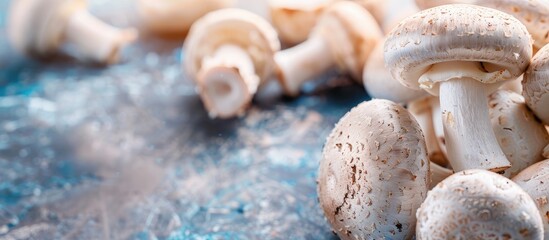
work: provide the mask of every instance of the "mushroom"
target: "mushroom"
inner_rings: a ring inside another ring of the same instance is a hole
[[[384,17],[388,7],[388,0],[355,0],[354,2],[358,3],[359,4],[367,10],[376,20],[379,23],[383,22]]]
[[[349,73],[357,82],[361,81],[363,67],[374,46],[382,38],[382,33],[374,19],[366,10],[356,3],[345,1],[341,1],[331,5],[322,15],[306,41],[293,47],[276,53],[274,59],[278,67],[277,76],[286,94],[290,96],[297,96],[301,86],[305,81],[310,80],[336,65],[341,70]]]
[[[549,143],[549,135],[544,126],[527,107],[522,96],[513,92],[502,90],[498,90],[489,96],[490,115],[492,126],[501,148],[507,157],[511,164],[510,168],[506,170],[504,176],[511,177],[517,174],[527,167],[543,159],[542,155],[544,147]]]
[[[294,45],[302,42],[306,40],[318,19],[326,8],[337,0],[309,0],[305,1],[285,0],[269,0],[269,4],[270,14],[273,26],[278,32],[281,41],[290,45]]]
[[[517,184],[525,191],[526,191],[535,202],[537,206],[539,213],[543,223],[544,229],[544,239],[549,239],[549,188],[547,184],[549,181],[549,160],[544,160],[544,161],[536,163],[522,171],[512,179]]]
[[[434,136],[438,144],[438,146],[443,155],[448,159],[447,155],[446,142],[444,134],[444,129],[442,121],[442,114],[440,108],[440,103],[437,98],[433,98],[432,100],[431,98],[431,111],[432,119]]]
[[[453,171],[447,168],[443,167],[436,163],[432,161],[430,163],[430,180],[431,180],[430,184],[429,189],[432,189],[439,183],[453,174]]]
[[[549,27],[547,23],[549,20],[549,2],[545,0],[527,0],[529,1],[521,0],[416,0],[416,4],[422,9],[425,9],[447,4],[457,4],[461,3],[466,4],[472,4],[485,7],[493,8],[511,15],[523,23],[531,34],[534,41],[533,46],[536,51],[541,48],[549,42]]]
[[[405,19],[390,33],[385,45],[385,60],[395,78],[406,86],[418,89],[419,86],[434,95],[439,95],[443,121],[448,158],[454,170],[459,171],[466,169],[488,169],[492,171],[499,172],[509,168],[510,164],[498,144],[490,123],[488,113],[487,94],[501,85],[502,81],[515,79],[522,74],[528,65],[532,52],[531,39],[524,25],[510,15],[493,9],[470,5],[446,5],[425,10]]]
[[[480,169],[473,169],[456,173],[441,182],[429,192],[417,213],[416,239],[427,239],[543,239],[543,224],[535,204],[531,197],[515,183],[508,179],[495,173]]]
[[[328,137],[324,147],[318,175],[318,193],[320,204],[327,219],[338,236],[343,239],[407,239],[413,237],[416,220],[415,215],[416,210],[424,199],[429,185],[429,165],[425,144],[420,127],[407,110],[392,102],[385,100],[372,100],[359,105],[342,117]]]
[[[7,27],[8,39],[15,49],[24,54],[35,57],[42,58],[61,52],[61,45],[73,46],[77,53],[75,57],[85,61],[102,64],[113,64],[118,62],[121,48],[136,39],[137,33],[135,29],[119,29],[105,23],[91,15],[86,9],[87,5],[85,0],[17,0],[12,2],[9,12]]]
[[[544,158],[549,158],[549,143],[544,149],[542,155]]]
[[[202,99],[211,117],[229,118],[243,114],[260,85],[271,75],[274,67],[273,58],[274,53],[280,49],[280,44],[275,30],[262,18],[250,12],[239,9],[223,9],[209,13],[195,22],[191,28],[187,39],[184,45],[184,57],[183,65],[189,77],[195,81]]]
[[[229,7],[234,4],[234,0],[202,0],[199,2],[191,0],[138,0],[138,11],[141,22],[144,28],[153,32],[164,34],[186,34],[193,23],[198,19],[208,13],[216,10]]]
[[[545,46],[539,50],[533,58],[531,63],[523,77],[523,83],[522,81],[523,90],[522,95],[524,96],[526,103],[534,113],[544,124],[549,125],[549,60],[548,62],[549,54],[549,46]]]

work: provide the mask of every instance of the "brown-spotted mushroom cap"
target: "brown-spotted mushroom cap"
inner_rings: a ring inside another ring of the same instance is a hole
[[[183,57],[183,64],[187,75],[196,82],[203,101],[211,116],[224,118],[233,117],[243,113],[260,85],[272,74],[274,64],[273,59],[273,54],[281,48],[275,30],[262,18],[250,12],[238,9],[223,9],[209,13],[194,23],[190,30],[184,46]]]
[[[531,63],[524,75],[522,84],[523,88],[522,94],[525,99],[527,104],[539,119],[547,125],[549,125],[549,46],[545,46],[537,52],[533,58]]]
[[[122,47],[136,39],[138,33],[133,29],[118,29],[107,24],[94,17],[86,9],[88,3],[84,0],[18,0],[12,2],[9,12],[7,28],[8,38],[15,49],[27,55],[38,57],[46,57],[59,52],[62,45],[67,43],[73,45],[78,58],[83,60],[101,64],[113,64],[119,60],[119,54]]]
[[[359,105],[346,114],[336,125],[327,139],[323,151],[323,157],[320,163],[318,181],[318,193],[321,206],[327,219],[338,236],[343,239],[379,239],[383,238],[406,239],[413,237],[416,219],[415,212],[425,197],[429,184],[429,162],[424,141],[420,127],[406,110],[399,105],[386,100],[373,100]]]
[[[405,19],[389,34],[385,44],[385,61],[395,78],[408,87],[425,89],[434,95],[439,95],[449,161],[456,172],[466,169],[489,169],[498,173],[511,166],[498,145],[489,120],[486,94],[496,89],[503,81],[515,79],[522,74],[528,65],[532,52],[532,48],[530,36],[525,27],[518,20],[507,14],[493,9],[471,5],[457,4],[437,7],[425,10]]]
[[[290,45],[294,45],[302,42],[306,40],[314,26],[316,25],[318,19],[326,8],[331,4],[338,0],[309,0],[305,1],[285,0],[269,0],[269,6],[271,19],[273,26],[277,31],[281,40],[282,41]]]
[[[148,30],[159,33],[166,34],[185,34],[195,21],[209,12],[224,8],[230,7],[234,4],[234,0],[202,0],[199,2],[191,0],[138,0],[138,11],[142,25]]]
[[[549,178],[549,160],[545,160],[534,164],[524,170],[514,177],[512,180],[516,183],[525,191],[530,195],[536,204],[543,222],[544,228],[544,239],[549,239],[549,184],[548,186]]]
[[[527,107],[522,96],[512,92],[503,90],[499,90],[489,95],[490,116],[494,132],[503,151],[511,163],[511,167],[505,171],[505,176],[510,177],[514,176],[527,167],[535,163],[544,159],[542,155],[544,147],[549,143],[549,135],[545,129],[545,127],[534,115]]]
[[[535,204],[531,197],[515,183],[509,179],[495,173],[479,169],[474,169],[456,173],[441,182],[429,192],[417,213],[416,239],[427,239],[543,239],[543,225]]]
[[[350,74],[355,81],[361,82],[363,68],[369,55],[377,43],[382,37],[381,31],[374,18],[358,4],[348,1],[341,1],[333,4],[323,13],[309,37],[307,41],[288,49],[278,52],[275,56],[275,61],[278,67],[277,76],[287,95],[293,96],[297,95],[303,82],[310,80],[331,68],[336,66],[342,71]]]
[[[425,9],[447,4],[456,4],[460,3],[465,4],[470,4],[492,8],[509,14],[516,18],[524,24],[532,36],[534,42],[533,44],[536,49],[540,49],[549,42],[549,25],[547,24],[549,21],[549,2],[545,0],[416,0],[417,5],[422,9]]]

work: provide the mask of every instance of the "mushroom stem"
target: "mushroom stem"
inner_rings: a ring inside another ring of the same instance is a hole
[[[425,137],[429,159],[431,161],[443,166],[446,166],[448,163],[444,154],[439,145],[436,134],[434,130],[433,123],[431,103],[432,101],[432,97],[425,97],[420,99],[413,101],[408,104],[408,108],[410,112],[415,118],[422,130]]]
[[[202,68],[198,74],[198,86],[201,97],[206,106],[211,117],[228,118],[243,113],[253,96],[256,92],[260,83],[260,79],[255,72],[255,67],[252,58],[245,50],[238,46],[230,44],[226,44],[219,47],[211,56],[205,57],[202,61]]]
[[[66,43],[73,45],[80,54],[83,59],[105,64],[111,64],[118,61],[121,47],[133,41],[137,38],[137,32],[134,28],[124,29],[116,28],[105,23],[93,16],[86,10],[80,10],[72,14],[68,20],[65,33]]]
[[[453,174],[452,170],[443,167],[433,162],[430,162],[430,180],[431,180],[429,189],[433,188],[439,183],[445,179]]]
[[[440,104],[439,99],[432,99],[431,102],[432,121],[433,125],[433,129],[437,143],[444,156],[448,156],[446,148],[446,144],[444,134],[444,128],[442,122],[442,116],[440,108]]]
[[[279,52],[275,54],[274,59],[278,67],[278,77],[286,93],[291,96],[298,96],[301,85],[308,80],[314,79],[314,77],[324,72],[334,66],[335,62],[333,57],[329,50],[330,46],[328,42],[322,37],[317,35],[313,35],[306,41],[296,46]]]
[[[481,83],[474,79],[467,77],[460,77],[445,81],[440,83],[440,103],[446,146],[449,160],[455,172],[470,169],[484,169],[496,172],[503,171],[511,166],[500,147],[491,126],[491,122],[489,118],[488,105],[486,94],[487,90],[486,84]]]

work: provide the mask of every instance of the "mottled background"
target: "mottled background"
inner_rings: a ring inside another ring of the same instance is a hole
[[[324,140],[340,117],[355,105],[368,98],[362,86],[354,84],[345,77],[332,73],[305,87],[305,94],[296,99],[284,98],[274,81],[267,85],[254,100],[254,105],[244,118],[230,120],[212,120],[208,118],[190,80],[186,78],[180,67],[182,39],[166,40],[146,35],[125,50],[122,63],[107,68],[78,64],[66,56],[44,61],[33,61],[17,55],[8,45],[5,31],[8,0],[0,0],[0,239],[308,239],[335,239],[323,216],[317,202],[315,178]],[[128,26],[137,23],[131,0],[91,0],[91,13],[116,26]]]

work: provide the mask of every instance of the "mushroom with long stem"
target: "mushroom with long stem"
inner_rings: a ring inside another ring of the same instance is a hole
[[[341,70],[350,74],[353,79],[360,83],[362,76],[362,71],[368,57],[376,44],[382,37],[381,31],[374,18],[358,4],[347,1],[341,1],[331,5],[322,15],[306,41],[291,48],[276,53],[274,57],[277,67],[278,79],[287,95],[294,96],[298,95],[301,85],[306,81],[310,80],[331,68],[337,66]]]
[[[465,5],[446,5],[425,10],[403,20],[390,34],[385,45],[385,60],[395,78],[406,86],[416,88],[421,87],[434,95],[438,95],[440,100],[448,158],[454,170],[459,171],[466,169],[486,169],[496,172],[503,171],[511,166],[509,162],[499,146],[491,127],[488,111],[487,94],[500,86],[503,81],[515,79],[525,71],[532,55],[531,38],[524,25],[508,14],[489,8],[463,4]]]
[[[549,54],[549,46],[547,45],[540,49],[532,59],[531,63],[523,77],[523,90],[522,95],[524,96],[526,103],[534,113],[544,124],[549,125],[549,60],[548,62]]]
[[[86,8],[86,0],[17,0],[12,2],[9,14],[7,28],[8,38],[13,46],[19,51],[30,56],[45,57],[61,52],[61,46],[73,46],[76,52],[76,57],[82,60],[102,64],[113,64],[119,61],[121,48],[136,39],[138,32],[134,29],[120,29],[107,24],[98,19],[89,13]]]
[[[187,75],[196,82],[201,97],[211,117],[229,118],[244,114],[258,88],[273,72],[274,67],[273,56],[280,48],[276,32],[266,20],[250,12],[239,9],[223,9],[209,13],[195,22],[191,28],[185,44],[183,53],[185,61],[183,63]]]

